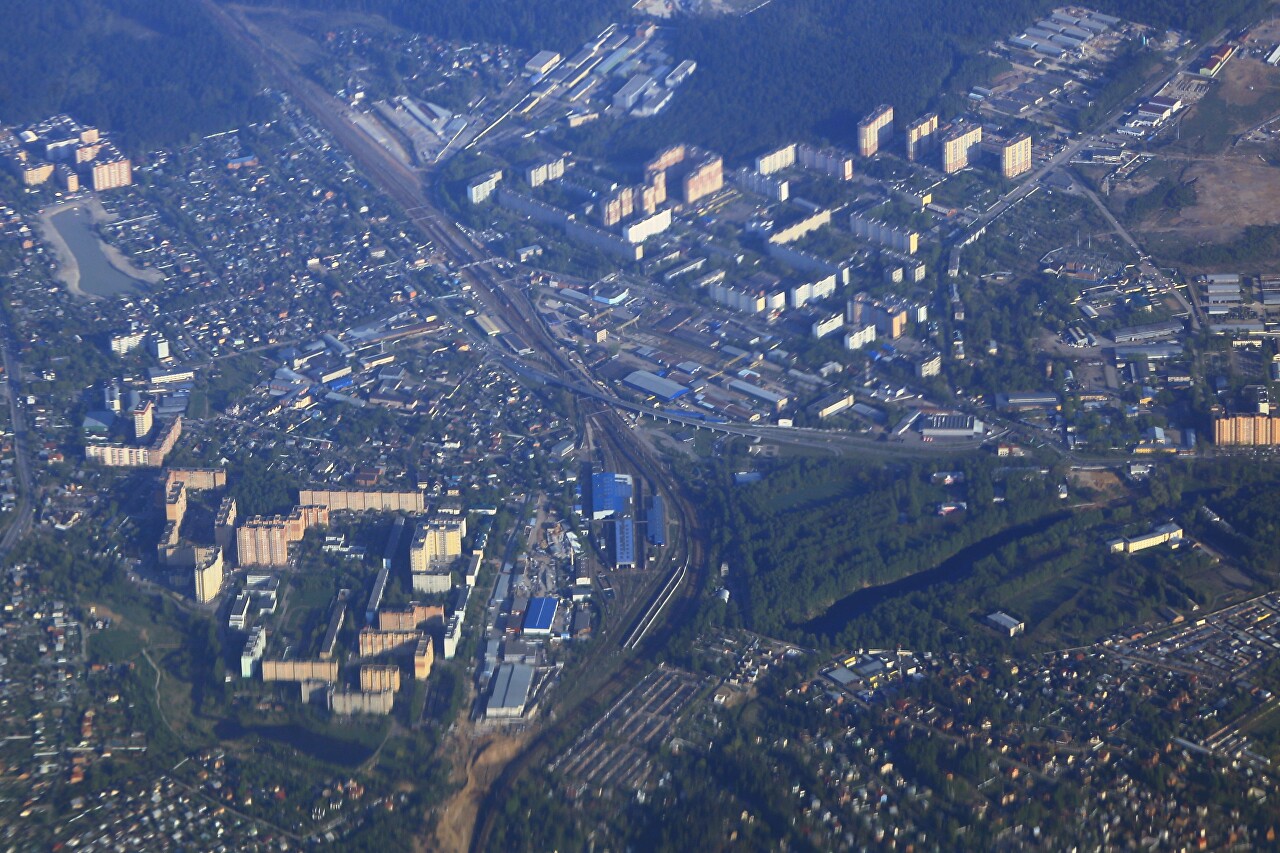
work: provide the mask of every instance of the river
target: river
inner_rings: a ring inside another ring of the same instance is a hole
[[[80,207],[73,207],[55,214],[49,220],[74,256],[79,272],[78,289],[91,296],[108,297],[137,290],[140,281],[121,272],[112,265],[104,253],[100,239],[94,230],[90,213]]]
[[[861,589],[833,603],[824,613],[795,627],[814,634],[832,636],[838,633],[852,620],[868,613],[880,604],[903,595],[924,590],[942,583],[954,583],[965,579],[971,574],[973,565],[1007,545],[1021,538],[1044,529],[1069,516],[1069,513],[1060,513],[1009,528],[964,548],[934,568],[912,574],[893,582]]]

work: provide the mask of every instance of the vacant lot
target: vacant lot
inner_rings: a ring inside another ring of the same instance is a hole
[[[1189,245],[1225,243],[1239,236],[1248,226],[1280,224],[1280,210],[1274,202],[1280,195],[1280,169],[1273,165],[1280,157],[1280,147],[1275,143],[1241,142],[1239,138],[1280,113],[1280,70],[1251,57],[1232,60],[1203,100],[1188,109],[1181,126],[1181,138],[1155,150],[1156,159],[1114,189],[1109,204],[1122,217],[1130,200],[1155,188],[1163,178],[1195,188],[1195,202],[1178,210],[1164,208],[1129,223],[1131,230],[1157,254],[1172,254]]]

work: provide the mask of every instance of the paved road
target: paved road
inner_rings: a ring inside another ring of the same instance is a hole
[[[1151,263],[1134,237],[1118,220],[1102,200],[1088,187],[1081,185],[1077,188],[1093,202],[1118,236],[1136,252],[1141,258],[1139,270],[1142,275],[1153,280],[1162,291],[1173,295],[1187,313],[1193,330],[1197,330],[1200,324],[1193,307],[1182,292],[1178,289],[1177,284]]]
[[[1187,68],[1200,54],[1200,46],[1189,54],[1190,58],[1184,61],[1170,74],[1161,76],[1159,80],[1140,88],[1122,102],[1122,106],[1114,112],[1093,131],[1069,143],[1059,152],[1034,171],[1017,187],[999,200],[975,221],[970,233],[986,227],[1009,208],[1021,200],[1041,185],[1041,181],[1057,168],[1068,162],[1084,148],[1098,143],[1101,137],[1112,130],[1136,99],[1152,96],[1174,76]],[[1209,44],[1220,42],[1228,32],[1224,30],[1205,42]]]

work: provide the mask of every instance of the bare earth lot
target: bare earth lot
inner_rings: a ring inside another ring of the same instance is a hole
[[[1179,211],[1161,210],[1130,227],[1156,249],[1184,244],[1224,243],[1240,235],[1248,226],[1280,224],[1280,169],[1271,163],[1280,163],[1280,141],[1241,141],[1241,137],[1280,113],[1280,70],[1250,56],[1232,60],[1202,101],[1189,109],[1182,122],[1181,139],[1152,149],[1157,158],[1112,193],[1111,206],[1119,212],[1128,200],[1153,188],[1162,177],[1195,185],[1196,203]]]

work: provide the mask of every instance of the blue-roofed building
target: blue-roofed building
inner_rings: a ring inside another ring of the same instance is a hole
[[[592,474],[591,485],[591,495],[592,519],[596,520],[629,514],[633,483],[631,476],[607,472]]]
[[[550,597],[538,597],[530,599],[526,607],[523,625],[523,634],[532,637],[545,637],[550,636],[552,626],[558,607],[558,599]]]
[[[617,568],[634,568],[636,564],[634,529],[634,521],[630,518],[621,518],[616,522],[614,533],[615,555],[615,564]]]
[[[665,502],[661,495],[654,494],[650,500],[647,518],[647,538],[650,544],[660,547],[666,545],[666,529]]]
[[[591,518],[596,519],[606,518],[614,514],[616,503],[616,481],[614,476],[611,472],[593,473],[591,480]]]

